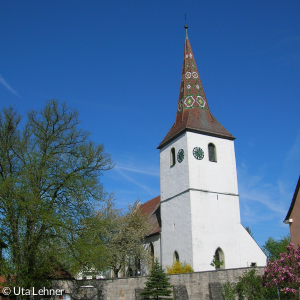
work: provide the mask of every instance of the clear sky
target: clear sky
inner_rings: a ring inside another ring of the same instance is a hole
[[[92,140],[104,144],[116,165],[114,169],[104,174],[101,179],[107,192],[115,191],[118,205],[123,207],[139,198],[142,203],[160,194],[159,171],[159,150],[156,149],[174,122],[179,92],[185,33],[184,28],[184,13],[187,17],[189,37],[206,96],[212,113],[223,126],[236,137],[235,144],[242,225],[250,227],[259,245],[263,245],[269,236],[276,238],[288,234],[288,226],[283,223],[293,195],[300,172],[300,17],[300,1],[239,1],[172,1],[168,0],[138,1],[53,0],[45,1],[1,0],[0,5],[0,107],[13,105],[22,116],[30,109],[40,110],[50,98],[60,99],[79,112],[82,128],[92,132]]]

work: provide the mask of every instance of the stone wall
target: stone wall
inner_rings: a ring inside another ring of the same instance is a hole
[[[65,289],[65,293],[70,294],[73,300],[140,300],[139,293],[144,287],[147,279],[146,277],[130,277],[128,278],[100,279],[95,280],[65,281],[56,281],[54,284],[56,288],[61,288]],[[231,282],[236,282],[239,276],[241,276],[245,271],[251,268],[239,268],[237,269],[229,269],[213,271],[199,272],[173,275],[169,275],[170,282],[174,287],[174,300],[221,300],[222,298],[220,293],[222,284],[228,281]],[[258,274],[263,274],[264,268],[262,267],[258,267]]]

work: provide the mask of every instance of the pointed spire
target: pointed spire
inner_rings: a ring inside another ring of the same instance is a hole
[[[194,57],[191,47],[190,42],[188,38],[186,38],[185,41],[183,63],[180,90],[179,94],[178,107],[177,114],[181,114],[185,109],[199,108],[204,109],[208,109],[207,103],[203,88],[198,71]]]
[[[186,37],[184,47],[184,53],[180,89],[175,122],[167,135],[157,148],[159,149],[186,131],[191,131],[213,136],[216,136],[227,139],[235,139],[213,116],[210,111],[196,64],[192,49],[187,34],[188,25],[185,25],[186,33]]]

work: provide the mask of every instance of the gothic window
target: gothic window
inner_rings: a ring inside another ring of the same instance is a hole
[[[149,271],[151,271],[154,263],[154,247],[152,243],[150,243],[149,248],[150,258],[149,267]]]
[[[129,267],[127,271],[127,276],[125,277],[132,277],[133,275],[133,271],[131,267]]]
[[[173,263],[174,263],[178,260],[179,262],[179,256],[177,251],[175,251],[173,255]]]
[[[223,250],[219,247],[218,247],[215,252],[215,256],[214,257],[216,261],[216,266],[215,264],[216,269],[225,269],[225,258]],[[221,264],[222,263],[224,264]]]
[[[174,166],[176,162],[175,155],[175,148],[172,148],[170,154],[170,167]]]
[[[136,259],[135,261],[135,265],[136,269],[135,274],[136,276],[140,276],[141,274],[141,263],[140,259]]]
[[[209,161],[213,162],[217,162],[216,155],[216,148],[214,144],[210,143],[208,146],[209,160]]]

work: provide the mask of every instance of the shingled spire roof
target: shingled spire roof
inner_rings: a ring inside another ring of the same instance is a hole
[[[186,33],[181,81],[176,117],[175,123],[171,128],[168,133],[158,147],[160,149],[186,131],[191,131],[232,140],[236,139],[216,120],[216,119],[210,112],[208,104],[200,78],[193,53],[191,47],[190,42]],[[185,26],[185,27],[187,31],[187,26]]]

